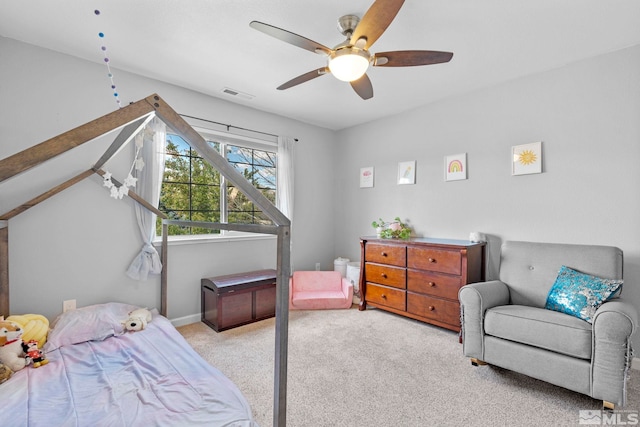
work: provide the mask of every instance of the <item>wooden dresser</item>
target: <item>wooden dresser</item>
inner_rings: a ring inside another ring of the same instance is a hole
[[[458,290],[466,284],[485,280],[485,244],[459,240],[422,238],[414,238],[407,240],[362,237],[361,242],[361,256],[362,262],[360,278],[360,287],[362,294],[359,310],[365,310],[368,305],[455,331],[460,331],[460,308],[458,298]]]

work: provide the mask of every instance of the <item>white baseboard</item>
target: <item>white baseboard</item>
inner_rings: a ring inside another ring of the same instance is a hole
[[[201,313],[196,313],[198,314],[194,314],[174,319],[170,319],[171,323],[176,327],[183,326],[188,324],[200,322],[201,320]],[[638,362],[638,366],[640,366],[640,362]]]

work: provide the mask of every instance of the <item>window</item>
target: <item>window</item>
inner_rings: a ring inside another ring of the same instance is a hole
[[[165,166],[160,198],[159,207],[170,219],[192,221],[220,222],[253,224],[272,224],[271,220],[252,203],[243,193],[229,182],[178,135],[167,133]],[[275,204],[276,198],[276,146],[263,145],[220,137],[200,132],[202,136],[215,150],[224,155],[229,162],[270,201]],[[201,228],[170,225],[168,236],[187,235],[220,234],[224,231]],[[161,235],[161,220],[157,220],[157,234]]]

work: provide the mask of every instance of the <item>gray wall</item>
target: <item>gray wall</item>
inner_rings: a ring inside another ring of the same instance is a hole
[[[178,112],[301,139],[297,147],[296,200],[293,261],[295,269],[312,269],[316,261],[328,270],[337,255],[359,260],[359,236],[371,234],[370,222],[379,217],[408,219],[418,235],[465,239],[472,230],[490,235],[490,276],[496,277],[499,245],[506,239],[613,245],[625,250],[625,294],[640,304],[640,201],[638,196],[640,145],[640,46],[634,47],[433,104],[393,117],[338,132],[333,132],[116,70],[115,75],[123,101],[136,101],[156,91]],[[95,176],[10,221],[10,257],[11,303],[14,312],[38,312],[52,317],[60,311],[63,299],[77,298],[79,306],[107,300],[127,301],[151,307],[159,305],[158,280],[136,283],[123,274],[140,245],[130,201],[111,200]],[[0,37],[0,136],[0,159],[114,110],[114,104],[103,66]],[[171,246],[169,317],[196,319],[199,312],[199,278],[253,268],[272,267],[275,263],[275,243],[271,240]],[[28,173],[0,184],[0,209],[1,213],[91,166],[116,135],[111,135],[66,154]],[[510,146],[543,140],[543,174],[510,176]],[[468,181],[444,182],[444,156],[467,152]],[[417,160],[416,185],[396,186],[398,161]],[[358,177],[360,167],[375,166],[375,188],[359,189]],[[132,153],[123,153],[107,165],[117,177],[127,173]]]
[[[419,236],[466,239],[472,230],[490,234],[490,275],[496,277],[499,246],[503,240],[516,240],[611,245],[624,249],[625,293],[640,306],[640,199],[638,192],[640,177],[640,45],[590,59],[434,104],[393,117],[338,132],[338,143],[343,149],[336,158],[336,254],[359,260],[359,236],[372,234],[371,221],[380,217],[387,219],[399,216],[410,221]],[[511,146],[543,140],[543,174],[511,176],[510,161]],[[444,156],[467,152],[468,180],[444,182]],[[396,185],[397,162],[417,160],[416,185]],[[359,168],[369,166],[375,167],[375,188],[359,189]]]
[[[118,200],[110,198],[99,177],[93,176],[9,221],[9,268],[11,288],[11,308],[14,313],[34,312],[53,317],[61,311],[63,300],[76,298],[79,306],[112,300],[129,302],[150,307],[159,307],[159,278],[138,282],[126,277],[125,270],[141,246],[131,199]],[[116,106],[104,66],[0,37],[0,158],[6,157],[115,110]],[[332,183],[335,136],[334,132],[214,98],[114,69],[115,80],[123,104],[157,93],[180,113],[274,134],[294,136],[300,140],[296,147],[296,161],[299,166],[295,188],[297,204],[294,213],[293,262],[296,269],[313,269],[317,261],[326,269],[332,268],[333,254],[332,217],[334,198]],[[276,267],[276,238],[264,240],[169,246],[169,317],[197,321],[200,313],[200,278],[249,270]],[[0,213],[4,213],[92,166],[117,134],[112,134],[88,143],[15,178],[0,183]],[[105,166],[121,181],[126,177],[133,155],[131,147],[124,150]]]

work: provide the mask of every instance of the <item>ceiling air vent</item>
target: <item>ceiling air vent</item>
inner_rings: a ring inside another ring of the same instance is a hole
[[[245,93],[229,88],[225,87],[222,91],[222,93],[223,93],[230,96],[236,97],[247,100],[250,100],[254,98],[254,95],[252,95]]]

